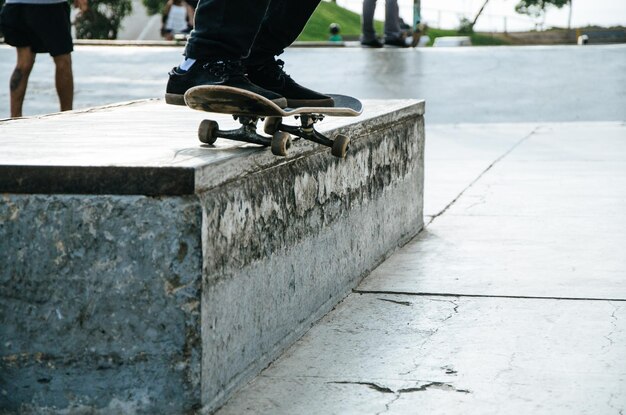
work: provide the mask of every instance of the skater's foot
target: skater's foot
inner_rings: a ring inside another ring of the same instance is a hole
[[[373,40],[365,41],[366,40],[361,40],[361,46],[369,48],[381,48],[384,46],[383,45],[378,39],[374,38]]]
[[[284,62],[280,60],[276,60],[272,59],[261,65],[248,67],[247,75],[251,82],[280,95],[286,98],[288,106],[292,108],[303,107],[334,107],[334,102],[332,98],[306,88],[298,84],[283,70]]]
[[[385,39],[384,45],[387,46],[405,48],[409,47],[409,44],[407,44],[406,39],[402,38],[388,38],[390,39]]]
[[[187,70],[183,70],[179,67],[172,69],[169,74],[169,80],[166,89],[165,99],[167,104],[180,105],[185,105],[184,95],[187,90],[195,86],[210,85],[227,86],[244,90],[260,95],[270,100],[283,109],[287,106],[287,100],[281,95],[258,86],[254,84],[245,76],[243,63],[237,60],[231,60],[221,59],[202,63],[203,62],[197,61]]]

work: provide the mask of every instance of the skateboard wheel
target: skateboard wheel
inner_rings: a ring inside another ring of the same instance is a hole
[[[207,144],[212,145],[216,141],[218,128],[219,128],[218,123],[212,120],[203,120],[200,124],[198,131],[198,137],[201,142]]]
[[[282,117],[269,117],[265,119],[264,128],[264,132],[269,135],[272,135],[276,133],[279,129],[279,127],[282,121]]]
[[[334,139],[332,148],[331,152],[333,156],[341,158],[345,158],[349,147],[350,140],[346,135],[339,134]]]
[[[273,134],[271,148],[273,154],[279,156],[286,156],[287,152],[291,145],[291,136],[287,133],[278,131]]]

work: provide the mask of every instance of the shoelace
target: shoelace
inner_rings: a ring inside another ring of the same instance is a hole
[[[279,59],[267,65],[263,66],[259,69],[275,79],[281,79],[279,80],[287,79],[291,79],[290,75],[285,72],[284,69],[285,62]]]
[[[245,76],[245,70],[243,65],[241,61],[235,60],[219,60],[217,61],[209,62],[203,65],[203,69],[207,70],[210,74],[217,77],[226,78],[241,76]]]

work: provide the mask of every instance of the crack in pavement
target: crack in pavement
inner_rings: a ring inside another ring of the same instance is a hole
[[[488,172],[498,163],[512,152],[524,142],[526,141],[534,135],[540,130],[541,130],[542,126],[537,126],[528,134],[518,141],[510,148],[497,158],[484,170],[473,180],[449,203],[439,212],[433,215],[428,222],[424,224],[424,228],[425,228],[434,222],[438,217],[442,215],[448,210],[462,197],[464,193],[472,187]]]
[[[471,391],[467,389],[458,389],[450,383],[433,381],[426,383],[416,387],[398,389],[396,392],[390,388],[374,382],[354,381],[332,381],[326,383],[335,384],[362,385],[381,393],[390,394],[398,394],[420,392],[426,391],[430,389],[435,389],[469,394]]]
[[[346,381],[331,381],[333,382],[328,382],[326,383],[336,384],[340,384],[361,385],[368,386],[369,388],[377,391],[383,393],[397,393],[387,387],[385,387],[373,382],[368,382]]]
[[[484,298],[494,298],[517,299],[548,300],[577,301],[597,301],[620,302],[626,302],[626,298],[609,298],[587,297],[568,297],[546,296],[511,295],[483,294],[472,294],[450,293],[415,292],[398,291],[366,290],[353,289],[352,292],[356,294],[391,295],[419,296],[424,297],[451,297]]]
[[[366,386],[371,389],[384,394],[393,394],[394,398],[385,404],[385,410],[377,413],[376,415],[379,415],[388,412],[394,403],[401,398],[402,394],[409,393],[424,392],[433,389],[468,394],[472,392],[467,389],[458,389],[453,385],[449,383],[433,381],[432,382],[428,382],[416,387],[398,389],[396,392],[390,388],[374,382],[354,381],[332,381],[326,383],[333,384],[338,384],[359,385]]]
[[[425,391],[429,389],[437,389],[446,391],[450,391],[469,394],[471,391],[467,389],[459,389],[455,388],[452,384],[448,383],[440,382],[431,382],[415,388],[410,388],[402,389],[398,390],[398,393],[405,393],[418,392]]]
[[[622,308],[618,306],[609,301],[610,302],[608,303],[612,305],[614,309],[611,315],[611,322],[612,328],[611,330],[604,338],[608,340],[609,344],[603,346],[602,349],[603,351],[613,346],[614,342],[613,338],[612,340],[612,335],[614,334],[617,329],[617,318],[616,314],[619,309]],[[607,353],[608,351],[604,352]]]
[[[407,306],[411,306],[412,304],[411,302],[407,301],[401,301],[393,300],[389,299],[379,298],[379,300],[397,304]]]
[[[431,331],[418,347],[420,351],[430,342],[432,338],[443,326],[446,322],[454,316],[458,314],[459,304],[453,300],[435,300],[433,301],[444,302],[452,304],[453,308],[449,315],[442,319],[437,321],[438,325],[435,329]],[[403,375],[408,375],[417,370],[420,366],[420,361],[419,357],[413,358],[412,368],[399,374]]]

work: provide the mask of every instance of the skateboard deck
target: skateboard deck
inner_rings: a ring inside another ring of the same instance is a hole
[[[326,116],[359,116],[362,112],[362,104],[358,99],[344,95],[330,94],[334,101],[334,107],[313,107],[281,108],[273,102],[259,95],[247,91],[225,86],[200,86],[189,89],[185,94],[185,102],[190,108],[201,111],[227,114],[231,114],[242,126],[237,130],[220,130],[218,124],[212,120],[203,120],[198,131],[199,140],[206,144],[213,144],[217,138],[223,138],[268,146],[272,147],[272,152],[276,155],[286,156],[291,143],[291,136],[308,140],[330,147],[333,155],[342,158],[346,155],[350,140],[345,135],[337,135],[332,140],[314,129],[314,124],[320,121]],[[283,123],[283,117],[298,116],[301,125],[296,126]],[[270,136],[257,134],[257,121],[265,119],[264,132]]]
[[[198,86],[188,90],[185,95],[185,103],[192,109],[203,111],[236,115],[274,116],[285,117],[311,113],[333,116],[359,116],[362,111],[362,104],[358,99],[344,95],[330,94],[335,102],[335,107],[314,107],[282,108],[262,96],[247,91],[225,86]]]

